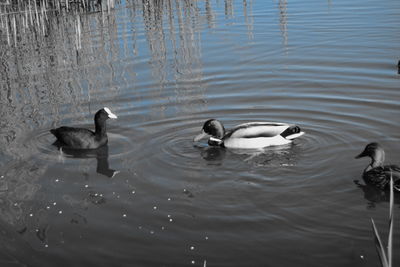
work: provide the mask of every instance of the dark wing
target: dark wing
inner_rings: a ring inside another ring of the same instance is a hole
[[[392,175],[393,179],[394,186],[396,190],[400,190],[400,167],[399,167],[395,165],[387,165],[383,167],[377,167],[372,169],[364,174],[364,179],[366,183],[372,184],[382,190],[388,189],[390,185],[390,178]]]
[[[95,135],[93,131],[84,128],[66,127],[60,127],[60,128],[49,130],[57,139],[61,143],[66,146],[73,148],[80,148],[82,149],[93,148],[95,141]]]

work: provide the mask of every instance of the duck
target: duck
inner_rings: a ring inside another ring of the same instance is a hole
[[[364,169],[363,174],[363,178],[367,184],[370,184],[382,190],[386,190],[390,188],[390,177],[394,178],[393,179],[394,190],[400,191],[400,167],[396,165],[384,165],[385,157],[385,153],[383,149],[380,144],[374,142],[366,145],[365,149],[361,153],[354,158],[358,159],[364,157],[371,157],[371,163]]]
[[[111,119],[117,119],[117,117],[109,108],[105,107],[96,112],[94,117],[95,131],[90,130],[85,128],[80,128],[64,126],[55,129],[51,129],[50,132],[57,138],[56,145],[62,148],[79,149],[96,149],[103,146],[108,143],[108,139],[106,129],[106,120],[110,118]]]
[[[305,133],[301,131],[300,126],[285,123],[271,122],[250,122],[238,125],[228,131],[226,131],[222,123],[216,119],[209,119],[204,124],[200,133],[192,141],[197,142],[205,138],[209,138],[207,143],[211,146],[218,146],[236,149],[261,149],[266,147],[283,145],[291,143],[293,139],[300,137]]]

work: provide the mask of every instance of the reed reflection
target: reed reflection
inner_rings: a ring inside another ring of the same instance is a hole
[[[287,6],[287,0],[279,0],[279,5],[278,3],[279,11],[279,21],[280,29],[282,36],[283,42],[283,46],[286,54],[288,51],[288,31],[287,27],[288,23]]]

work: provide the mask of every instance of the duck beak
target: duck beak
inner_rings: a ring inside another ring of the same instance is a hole
[[[194,137],[193,141],[196,142],[197,142],[209,136],[208,134],[203,131],[205,130],[202,130],[202,132],[196,136]]]
[[[355,159],[358,159],[369,155],[367,153],[364,149],[364,151],[355,157]]]
[[[108,114],[108,118],[115,119],[117,119],[117,116],[113,113],[112,113],[110,109],[106,107],[104,107],[103,110]]]
[[[112,113],[109,113],[108,116],[108,118],[115,119],[119,118],[114,114]]]

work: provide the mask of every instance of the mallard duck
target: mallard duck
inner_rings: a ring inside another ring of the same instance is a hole
[[[252,122],[241,124],[226,132],[224,127],[221,122],[215,119],[209,119],[204,124],[201,133],[194,137],[193,141],[197,142],[204,138],[209,137],[208,144],[212,146],[220,146],[229,148],[246,149],[259,149],[270,146],[275,146],[287,144],[292,142],[292,140],[304,134],[298,126],[284,123],[268,122]]]
[[[388,189],[390,185],[390,177],[393,176],[394,188],[398,191],[400,191],[400,167],[396,165],[384,165],[385,153],[382,147],[378,143],[374,142],[369,144],[365,147],[364,151],[355,157],[356,159],[364,157],[371,157],[371,163],[364,169],[363,176],[365,182],[373,185],[382,190]]]
[[[118,117],[111,112],[109,108],[105,107],[97,111],[94,117],[95,126],[95,130],[94,132],[88,129],[82,128],[71,127],[63,126],[55,129],[51,129],[50,132],[57,138],[58,146],[76,149],[95,149],[105,145],[108,141],[106,130],[106,121],[108,118],[115,119]]]

